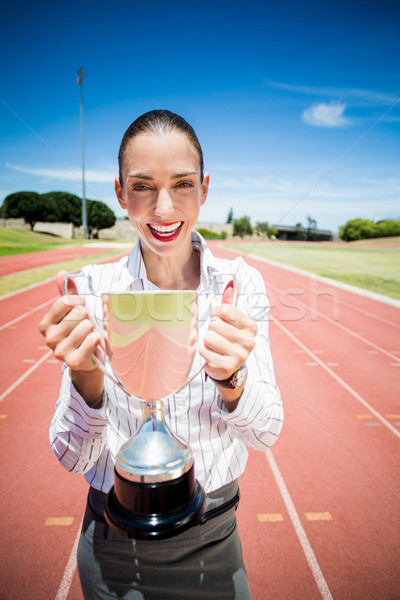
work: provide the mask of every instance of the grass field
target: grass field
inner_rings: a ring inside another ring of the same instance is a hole
[[[395,238],[382,238],[378,240],[365,240],[345,244],[337,243],[255,242],[225,244],[227,246],[257,256],[308,271],[398,299],[400,299],[400,237]]]
[[[396,237],[347,243],[305,243],[269,241],[228,242],[224,245],[241,251],[328,277],[398,299],[400,299],[400,237]],[[55,249],[82,244],[82,240],[68,240],[34,232],[0,227],[0,256],[4,256]],[[29,270],[0,278],[0,296],[50,278],[54,277],[59,270],[64,269],[71,271],[76,270],[93,261],[93,258],[87,257]],[[100,254],[96,254],[96,262],[105,260],[122,253],[121,249],[111,247]]]
[[[0,296],[19,290],[34,284],[54,277],[59,270],[75,271],[94,261],[101,262],[123,253],[123,248],[114,248],[110,243],[110,248],[91,256],[66,261],[32,269],[0,277]],[[79,246],[83,243],[82,239],[69,240],[45,234],[21,230],[0,227],[0,257],[57,249],[73,246]],[[91,243],[87,239],[84,243]],[[102,240],[106,245],[107,241]],[[111,240],[115,243],[118,240]],[[135,240],[131,240],[133,245]]]
[[[82,240],[70,240],[46,234],[11,228],[0,227],[0,256],[8,256],[68,247],[82,244]]]

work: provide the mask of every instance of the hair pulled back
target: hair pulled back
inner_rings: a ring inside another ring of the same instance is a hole
[[[123,187],[123,179],[122,175],[123,165],[126,148],[130,140],[138,135],[146,133],[151,133],[157,135],[162,135],[174,131],[180,132],[187,136],[188,139],[196,150],[199,156],[201,182],[203,178],[204,165],[202,149],[196,134],[191,125],[182,117],[168,110],[162,109],[157,109],[145,113],[136,119],[128,128],[125,132],[122,139],[118,154],[119,170],[119,179],[121,187]]]

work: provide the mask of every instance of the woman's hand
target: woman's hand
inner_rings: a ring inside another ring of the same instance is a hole
[[[87,313],[83,299],[78,296],[75,284],[70,280],[68,287],[69,295],[59,297],[39,324],[40,333],[45,337],[46,344],[53,351],[54,357],[70,366],[71,378],[76,388],[88,404],[92,406],[97,402],[102,394],[104,377],[93,361],[92,354],[96,353],[100,360],[104,359],[104,345]],[[57,276],[57,284],[60,294],[63,294],[63,281],[68,272],[60,271]]]
[[[228,283],[223,294],[221,306],[212,309],[209,328],[204,338],[203,346],[200,350],[200,353],[207,363],[205,369],[206,373],[215,380],[228,380],[247,360],[255,345],[255,339],[257,332],[257,324],[232,305],[233,291],[232,283]],[[219,388],[220,393],[228,408],[233,410],[237,403],[244,388],[244,384],[235,390]]]

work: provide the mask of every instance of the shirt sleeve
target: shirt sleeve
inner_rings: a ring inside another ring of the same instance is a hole
[[[71,381],[68,367],[64,364],[60,393],[56,406],[54,416],[50,428],[50,442],[54,452],[62,466],[69,471],[76,474],[85,474],[96,463],[105,445],[107,420],[104,414],[105,397],[103,397],[102,407],[98,409],[90,408],[76,390]]]
[[[235,410],[231,412],[225,411],[222,399],[220,401],[221,417],[235,435],[241,438],[245,444],[258,450],[263,450],[273,445],[278,438],[283,424],[283,408],[280,392],[276,384],[274,370],[269,341],[269,302],[262,277],[258,271],[243,263],[238,275],[242,287],[238,305],[240,310],[255,321],[258,326],[255,347],[248,359],[247,363],[248,375],[245,388]]]

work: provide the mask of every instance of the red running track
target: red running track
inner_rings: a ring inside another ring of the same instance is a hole
[[[241,479],[242,500],[237,513],[253,600],[311,600],[319,598],[341,600],[392,600],[400,598],[399,546],[400,522],[400,483],[399,474],[400,420],[399,376],[400,372],[400,309],[249,257],[246,261],[257,266],[265,280],[272,306],[270,332],[277,379],[284,400],[285,422],[280,440],[267,454],[251,451],[247,470]],[[36,327],[51,298],[56,296],[55,283],[49,283],[1,300],[0,341],[4,350],[0,392],[0,448],[3,458],[0,488],[1,550],[0,590],[7,600],[31,599],[82,600],[75,567],[74,550],[84,506],[86,486],[84,480],[63,471],[49,449],[48,428],[58,391],[60,366],[53,361]],[[230,258],[237,254],[212,243],[215,252]]]
[[[81,246],[39,252],[10,256],[0,257],[0,276],[3,276],[39,267],[83,257],[105,252],[105,247]]]

